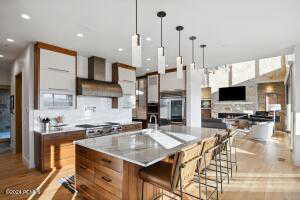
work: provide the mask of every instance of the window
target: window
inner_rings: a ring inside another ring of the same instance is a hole
[[[281,68],[281,56],[277,56],[279,57],[266,58],[262,59],[259,60],[259,75],[263,75],[269,73],[273,71],[275,71]]]
[[[251,61],[232,64],[232,84],[234,85],[242,83],[255,78],[255,60]]]

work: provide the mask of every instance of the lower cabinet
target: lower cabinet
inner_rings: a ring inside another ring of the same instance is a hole
[[[101,153],[86,148],[78,145],[76,145],[76,162],[75,166],[76,170],[76,188],[79,193],[79,197],[83,199],[110,200],[118,200],[122,199],[123,173],[123,161]]]
[[[120,132],[126,132],[137,131],[143,129],[142,124],[143,123],[133,123],[135,124],[122,125],[122,131]]]
[[[85,131],[74,131],[72,132],[67,132],[48,134],[42,134],[35,132],[35,164],[37,169],[42,172],[46,172],[50,171],[55,168],[60,168],[66,165],[74,165],[75,159],[75,146],[72,141],[80,140],[85,138]]]

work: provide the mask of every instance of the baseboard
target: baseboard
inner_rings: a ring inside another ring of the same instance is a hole
[[[24,165],[29,169],[30,168],[30,164],[28,158],[26,158],[23,154],[22,156],[22,160]]]

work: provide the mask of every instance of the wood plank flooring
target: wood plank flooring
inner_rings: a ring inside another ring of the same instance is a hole
[[[224,191],[221,195],[222,200],[300,200],[300,168],[294,167],[291,160],[291,154],[288,148],[287,139],[283,134],[276,134],[272,141],[265,143],[254,141],[248,137],[238,138],[238,156],[239,166],[238,173],[235,173],[229,184],[224,184]],[[74,166],[71,165],[45,174],[42,174],[36,170],[28,170],[23,164],[20,155],[13,155],[11,152],[0,155],[0,199],[40,199],[44,200],[51,199],[65,199],[63,200],[78,199],[77,195],[72,195],[68,190],[64,188],[58,183],[58,179],[65,176],[74,174]],[[38,189],[40,194],[31,195],[29,194],[18,195],[6,194],[4,193],[15,189],[22,190]]]

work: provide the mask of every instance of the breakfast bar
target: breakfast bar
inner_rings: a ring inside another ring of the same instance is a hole
[[[76,148],[76,189],[82,197],[89,199],[115,199],[134,200],[141,199],[141,181],[138,175],[140,168],[147,167],[172,155],[189,145],[197,143],[202,140],[220,133],[228,131],[223,129],[205,128],[199,128],[171,125],[158,128],[158,130],[146,129],[140,131],[130,132],[115,135],[86,139],[75,142]],[[145,184],[144,189],[144,199],[150,199],[162,191],[153,185]]]

